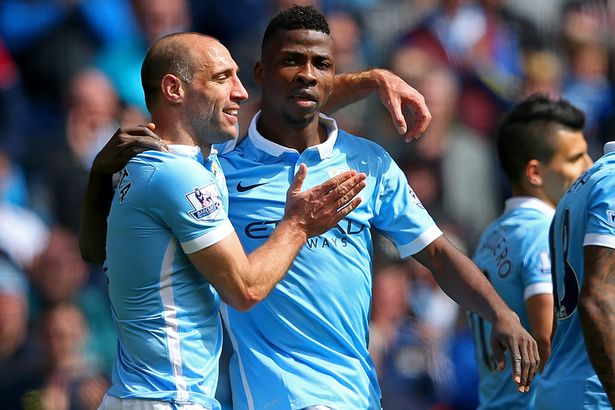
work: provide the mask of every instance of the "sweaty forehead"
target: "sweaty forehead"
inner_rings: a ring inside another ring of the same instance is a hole
[[[279,30],[272,35],[265,45],[264,52],[294,51],[315,51],[324,54],[333,54],[333,45],[331,37],[327,34],[319,31],[298,29],[296,30]]]
[[[214,70],[219,69],[228,69],[238,67],[232,58],[229,51],[220,43],[216,41],[212,41],[207,45],[205,45],[196,50],[199,54],[203,69],[210,69]]]

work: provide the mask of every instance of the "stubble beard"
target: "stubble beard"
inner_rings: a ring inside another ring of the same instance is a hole
[[[191,123],[197,140],[201,144],[214,145],[212,144],[224,143],[237,137],[224,131],[220,120],[212,113],[201,112],[192,118]]]

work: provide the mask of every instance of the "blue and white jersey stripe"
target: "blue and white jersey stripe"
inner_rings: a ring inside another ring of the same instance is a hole
[[[611,409],[605,392],[590,362],[585,345],[577,308],[579,299],[580,285],[583,281],[584,269],[583,246],[595,245],[615,249],[615,141],[605,145],[605,154],[571,186],[558,205],[551,230],[553,264],[553,276],[557,326],[553,339],[551,356],[545,367],[544,376],[536,386],[537,395],[536,408],[540,410],[555,409],[569,410],[576,409]]]
[[[303,188],[308,189],[346,170],[353,169],[367,174],[367,187],[360,193],[362,204],[331,230],[317,237],[309,238],[286,275],[267,298],[245,313],[225,306],[223,313],[236,352],[231,361],[231,377],[234,405],[243,409],[300,409],[315,405],[323,405],[340,410],[349,409],[380,409],[380,392],[374,367],[367,349],[372,280],[372,240],[370,228],[375,228],[390,238],[404,257],[420,251],[442,234],[412,191],[403,173],[387,153],[377,144],[339,130],[334,120],[321,114],[321,124],[329,130],[327,140],[300,153],[265,139],[256,129],[257,115],[251,125],[248,137],[231,152],[221,156],[230,196],[229,215],[247,252],[253,251],[265,241],[283,215],[287,190],[301,163],[308,165],[308,173]]]
[[[514,197],[507,200],[503,214],[485,229],[479,241],[473,260],[490,281],[494,288],[511,309],[517,313],[523,326],[529,331],[530,325],[525,303],[529,298],[541,294],[552,294],[552,289],[548,234],[554,211],[552,207],[535,197]],[[535,395],[534,388],[528,393],[520,394],[510,377],[511,371],[510,356],[507,352],[507,368],[500,372],[494,371],[493,354],[489,345],[492,324],[474,314],[469,314],[470,322],[474,336],[475,354],[479,371],[479,410],[494,409],[533,409]]]
[[[107,257],[109,292],[119,336],[117,357],[108,394],[115,397],[151,399],[177,403],[198,403],[209,409],[219,409],[220,405],[215,399],[222,334],[219,312],[220,299],[213,287],[191,264],[186,255],[214,244],[234,231],[227,216],[228,194],[224,178],[215,151],[204,161],[197,147],[171,146],[172,154],[149,151],[134,157],[123,170],[108,220]]]

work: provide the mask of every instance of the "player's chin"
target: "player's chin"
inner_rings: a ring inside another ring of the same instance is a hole
[[[304,110],[300,112],[294,112],[286,114],[286,119],[291,123],[297,126],[306,126],[311,123],[318,114],[318,111],[309,110],[309,111]]]
[[[226,130],[224,130],[228,132],[223,132],[219,134],[219,139],[214,143],[223,143],[238,138],[239,131],[238,128],[234,127],[232,129]]]

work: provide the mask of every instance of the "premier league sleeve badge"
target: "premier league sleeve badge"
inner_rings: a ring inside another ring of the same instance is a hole
[[[194,210],[187,212],[195,219],[201,221],[214,220],[222,207],[222,202],[215,184],[211,184],[200,188],[196,187],[191,191],[185,195]]]

